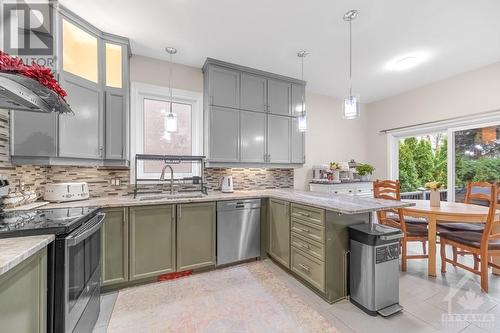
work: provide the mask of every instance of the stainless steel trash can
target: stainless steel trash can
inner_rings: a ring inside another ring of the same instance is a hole
[[[374,316],[378,315],[389,316],[402,310],[399,304],[399,266],[400,240],[404,234],[398,229],[378,224],[357,224],[349,227],[350,243],[350,301],[367,313]]]

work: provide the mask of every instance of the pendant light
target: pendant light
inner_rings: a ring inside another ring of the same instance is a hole
[[[305,91],[304,89],[304,93],[302,96],[301,110],[300,108],[301,114],[297,117],[298,130],[300,132],[305,132],[307,129],[307,123],[305,105]],[[301,58],[301,80],[304,80],[304,58],[309,54],[306,50],[302,50],[297,53],[297,57]]]
[[[352,94],[352,21],[358,16],[359,12],[356,10],[350,10],[344,14],[343,19],[349,23],[349,95],[344,98],[343,109],[343,115],[345,119],[355,119],[360,117],[360,100],[358,96]]]
[[[177,49],[172,47],[167,47],[166,50],[167,53],[170,54],[169,73],[169,79],[170,101],[170,106],[168,114],[165,117],[164,124],[164,128],[166,133],[172,133],[177,132],[178,127],[177,124],[177,115],[173,111],[173,96],[172,79],[173,55],[177,53]]]

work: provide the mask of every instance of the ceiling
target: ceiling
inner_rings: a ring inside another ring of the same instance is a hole
[[[500,61],[500,1],[496,0],[313,0],[209,0],[84,0],[59,0],[62,4],[103,31],[127,37],[131,40],[132,53],[162,59],[169,59],[164,51],[165,46],[174,46],[180,50],[173,61],[201,68],[207,56],[292,77],[300,77],[300,64],[295,52],[304,49],[312,53],[305,59],[305,76],[310,91],[341,98],[348,92],[348,24],[341,18],[347,10],[354,8],[361,12],[353,24],[353,93],[360,94],[362,102],[366,103],[392,96],[441,79]],[[425,53],[429,58],[417,67],[404,71],[389,71],[386,64],[395,58],[413,52]]]

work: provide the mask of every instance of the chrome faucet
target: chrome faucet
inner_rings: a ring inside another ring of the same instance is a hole
[[[165,164],[163,168],[162,169],[160,177],[160,181],[164,181],[165,179],[165,171],[168,167],[170,170],[170,192],[172,196],[174,193],[174,188],[173,184],[174,178],[174,172],[172,166],[168,165],[170,164]]]

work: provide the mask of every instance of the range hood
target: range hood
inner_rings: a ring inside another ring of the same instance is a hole
[[[73,113],[68,104],[56,93],[50,89],[44,86],[37,81],[23,75],[10,73],[0,72],[0,109],[5,109],[48,113],[52,112],[63,113]]]

